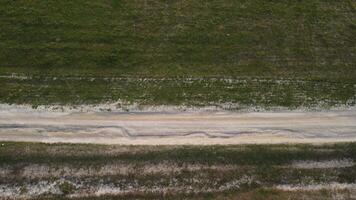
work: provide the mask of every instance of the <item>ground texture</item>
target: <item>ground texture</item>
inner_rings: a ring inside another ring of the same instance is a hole
[[[355,141],[356,69],[356,4],[354,0],[333,1],[327,0],[274,1],[268,0],[76,0],[69,1],[49,0],[1,0],[0,6],[0,141],[0,199],[38,199],[42,200],[65,199],[79,200],[130,199],[168,199],[327,200],[356,199],[356,145],[352,143],[307,145],[258,145],[196,146],[213,141],[241,143],[243,137],[249,138],[247,143],[256,143],[256,137],[267,133],[263,143],[275,143],[283,136],[285,142],[311,142],[326,142]],[[122,146],[90,144],[52,144],[7,142],[11,140],[19,141],[140,144],[172,144],[169,146]],[[268,113],[243,113],[243,111],[273,110]],[[195,144],[195,146],[174,146],[183,137],[182,144]]]
[[[48,142],[89,143],[112,144],[121,144],[126,145],[133,144],[160,145],[164,144],[176,145],[180,144],[201,145],[211,144],[282,143],[299,143],[346,142],[356,141],[356,110],[340,111],[308,112],[297,111],[263,112],[247,112],[197,111],[145,112],[89,111],[80,112],[75,110],[70,111],[33,109],[28,106],[1,105],[0,114],[0,140],[17,141]]]
[[[356,93],[355,2],[351,0],[337,1],[322,0],[292,1],[239,0],[187,1],[88,0],[61,1],[51,0],[45,2],[37,0],[29,1],[20,0],[16,1],[5,0],[0,2],[0,103],[60,104],[71,104],[94,103],[120,100],[142,104],[199,105],[211,105],[225,103],[235,103],[241,106],[262,106],[307,107],[343,105],[354,105]]]
[[[54,144],[1,142],[0,153],[0,199],[101,199],[230,199],[251,199],[260,200],[271,199],[275,200],[290,199],[300,200],[313,199],[356,199],[356,173],[355,162],[356,148],[355,144],[320,145],[316,146],[304,145],[273,145],[265,146],[261,145],[237,146],[158,146],[107,146],[71,144]]]

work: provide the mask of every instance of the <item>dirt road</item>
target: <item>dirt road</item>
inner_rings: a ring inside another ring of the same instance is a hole
[[[163,113],[111,113],[99,112],[85,113],[21,111],[0,110],[0,141],[19,141],[83,143],[117,144],[150,145],[166,145],[189,144],[197,145],[220,144],[272,143],[314,143],[352,141],[356,141],[356,111],[302,112],[273,112],[251,113],[216,112],[185,112]]]

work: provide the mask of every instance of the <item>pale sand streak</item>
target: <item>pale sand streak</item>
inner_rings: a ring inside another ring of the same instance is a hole
[[[53,142],[85,143],[150,145],[169,145],[190,144],[199,145],[222,144],[279,143],[307,143],[342,142],[356,141],[356,111],[304,112],[273,112],[251,113],[216,112],[186,112],[164,113],[79,113],[29,112],[0,110],[0,141],[14,141]]]

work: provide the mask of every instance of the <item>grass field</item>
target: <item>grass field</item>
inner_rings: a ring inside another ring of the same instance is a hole
[[[229,103],[232,109],[239,109],[259,106],[265,108],[280,106],[291,108],[297,108],[301,106],[308,107],[326,107],[340,105],[353,106],[356,102],[356,84],[347,82],[316,81],[261,79],[185,79],[178,78],[168,79],[137,79],[123,78],[119,79],[83,78],[78,79],[65,77],[56,79],[43,77],[34,77],[36,78],[26,79],[0,78],[0,100],[9,103],[29,103],[33,105],[64,104],[96,104],[118,100],[122,100],[126,103],[130,104],[135,103],[146,105],[183,105],[204,106],[217,105]]]
[[[5,0],[0,2],[0,103],[58,104],[69,104],[92,103],[121,100],[143,104],[172,104],[205,105],[232,102],[247,106],[284,106],[288,107],[313,106],[322,102],[327,106],[355,104],[356,88],[356,36],[356,3],[351,0],[338,1],[320,0],[299,1],[233,0],[192,1],[110,0],[103,1],[91,0],[56,1],[22,0],[13,1]],[[144,84],[139,81],[104,81],[111,77],[132,78],[174,78],[174,81],[152,81]],[[248,83],[242,86],[238,83],[228,84],[211,81],[212,77],[222,79],[227,78]],[[36,77],[28,80],[9,78],[13,74],[19,76]],[[187,78],[201,78],[203,82],[186,83]],[[88,77],[97,78],[93,83],[80,79]],[[283,79],[289,79],[289,84],[278,84]],[[266,85],[265,79],[272,81]],[[78,77],[73,80],[67,77]]]
[[[116,199],[120,197],[124,199],[252,199],[260,200],[269,199],[304,199],[352,199],[356,194],[356,169],[354,164],[356,152],[356,144],[319,145],[315,146],[307,145],[257,145],[223,146],[112,146],[68,144],[50,144],[1,142],[0,153],[0,196],[11,195],[19,199],[25,196],[35,199],[107,199]],[[333,188],[329,184],[342,186]]]
[[[61,105],[76,105],[120,102],[131,105],[231,106],[231,109],[284,107],[289,109],[310,108],[350,107],[356,105],[356,1],[349,0],[129,0],[1,0],[0,5],[0,104]],[[321,200],[356,199],[356,143],[308,145],[170,146],[129,146],[74,144],[57,144],[0,142],[0,198],[52,200],[57,199],[87,200],[142,199],[222,199],[261,200]]]

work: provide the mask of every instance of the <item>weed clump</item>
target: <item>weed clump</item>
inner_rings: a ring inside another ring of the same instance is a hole
[[[75,191],[76,187],[71,183],[67,182],[65,182],[61,183],[58,187],[59,187],[59,189],[63,195],[67,195],[71,194]]]

